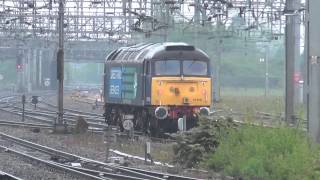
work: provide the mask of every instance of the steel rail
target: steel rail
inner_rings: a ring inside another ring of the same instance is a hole
[[[0,179],[7,180],[24,180],[13,175],[6,173],[2,171],[0,171]]]
[[[104,120],[104,116],[103,118],[100,114],[93,115],[89,115],[77,113],[69,112],[68,111],[64,113],[65,115],[74,116],[82,116],[86,118],[90,118],[101,119],[101,121]],[[38,106],[37,109],[31,110],[32,109],[27,109],[27,108],[25,109],[33,112],[41,112],[51,114],[55,114],[58,113],[54,110],[51,110],[47,108],[41,107]],[[22,110],[22,108],[17,106],[16,107],[16,108]]]
[[[95,123],[105,123],[105,120],[103,118],[97,117],[89,116],[78,114],[70,113],[66,112],[64,115],[65,118],[66,116],[66,119],[72,119],[76,120],[77,118],[81,117],[85,118],[88,122],[93,124],[94,125],[98,125]],[[33,110],[26,108],[25,111],[26,114],[37,115],[45,116],[46,117],[55,119],[56,117],[57,112],[53,111],[47,111]],[[12,107],[21,111],[22,111],[22,108],[17,106]],[[40,107],[39,109],[41,109]]]
[[[30,123],[20,122],[8,121],[0,120],[0,125],[11,126],[25,127],[32,128],[38,128],[47,129],[51,129],[54,127],[49,125],[44,124]]]
[[[53,124],[56,117],[53,115],[51,115],[43,113],[35,113],[26,111],[25,113],[25,117],[28,118],[38,121],[44,122],[49,124]],[[95,122],[88,121],[89,126],[89,130],[97,130],[97,127],[100,131],[108,126],[102,121],[99,121],[99,123]],[[15,109],[1,108],[0,108],[1,110],[6,112],[11,113],[18,115],[22,115],[22,112],[14,110]],[[74,118],[66,118],[68,117],[64,118],[68,123],[69,121],[69,125],[74,126],[76,123],[76,119]]]
[[[33,120],[36,121],[44,122],[49,124],[51,124],[47,126],[49,126],[54,124],[54,123],[53,119],[45,119],[41,117],[37,116],[32,116],[25,114],[25,117]],[[102,133],[104,131],[104,127],[99,126],[97,127],[93,127],[89,126],[88,128],[88,132],[98,133]],[[1,108],[0,107],[0,111],[4,111],[10,113],[17,114],[15,115],[20,115],[23,113],[18,112],[14,112],[7,109]],[[14,121],[12,125],[8,123],[3,123],[3,125],[13,126],[17,126],[19,125],[14,125]],[[74,123],[69,123],[68,125],[72,127],[76,126],[76,124]],[[43,128],[38,126],[36,127]],[[44,128],[46,128],[47,127],[42,127]],[[73,122],[75,121],[74,119]],[[12,122],[12,121],[8,121],[11,122]],[[68,119],[67,121],[69,121]],[[89,124],[90,126],[90,123]]]
[[[144,178],[133,177],[131,176],[124,175],[113,173],[103,171],[102,173],[102,171],[98,171],[94,170],[81,167],[75,167],[66,165],[62,165],[68,167],[72,169],[76,169],[75,170],[91,174],[95,175],[96,174],[100,174],[98,175],[110,178],[114,178],[118,180],[144,180]]]
[[[64,108],[65,110],[71,112],[79,114],[88,115],[92,116],[103,117],[102,115],[94,113],[80,111],[72,109],[66,108]],[[40,102],[46,105],[51,107],[55,108],[58,106],[42,101]]]
[[[123,168],[137,172],[144,173],[142,174],[147,174],[153,176],[155,176],[169,180],[200,180],[199,178],[195,178],[183,176],[171,174],[163,173],[154,171],[150,171],[136,168],[128,167],[123,167]]]

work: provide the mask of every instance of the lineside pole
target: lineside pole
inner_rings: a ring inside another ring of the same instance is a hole
[[[307,112],[308,126],[308,130],[312,138],[315,142],[320,143],[320,33],[319,35],[320,29],[320,23],[319,19],[320,13],[319,9],[320,5],[320,0],[309,0],[306,4],[307,11],[306,12],[306,34],[305,32],[306,40],[306,47],[308,73],[307,74],[308,78],[307,79],[308,92],[307,97],[307,106],[308,114]]]
[[[217,20],[217,34],[218,36],[217,41],[216,54],[217,54],[213,64],[214,66],[214,74],[211,75],[213,75],[212,92],[213,102],[219,102],[221,98],[221,92],[220,94],[221,89],[220,84],[220,68],[222,55],[223,47],[223,39],[224,38],[220,37],[224,35],[224,28],[222,31],[221,23],[222,23],[221,19],[221,15],[218,15]]]
[[[265,46],[265,59],[264,57],[265,61],[265,90],[264,94],[266,98],[267,97],[269,92],[269,47],[267,46]]]
[[[65,0],[59,0],[59,13],[58,11],[59,19],[59,24],[58,28],[59,34],[59,46],[57,54],[57,78],[59,82],[58,83],[58,111],[57,124],[55,124],[55,127],[56,131],[61,131],[66,130],[63,128],[65,124],[63,118],[63,92],[64,86],[63,82],[64,78],[64,10]]]
[[[300,14],[295,12],[299,7],[300,1],[302,0],[286,0],[286,5],[285,10],[291,13],[286,15],[285,41],[286,49],[286,61],[285,65],[286,69],[285,98],[285,118],[286,122],[291,124],[295,123],[294,120],[294,79],[295,61],[296,63],[299,56],[300,40],[300,33],[299,20]]]

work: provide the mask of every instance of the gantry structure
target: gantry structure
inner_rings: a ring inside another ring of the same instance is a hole
[[[187,25],[194,24],[202,26],[214,26],[220,24],[224,25],[236,33],[248,32],[249,35],[258,31],[264,31],[274,35],[283,35],[284,31],[284,14],[291,12],[286,12],[285,5],[285,0],[178,0],[65,0],[65,34],[66,41],[74,41],[83,40],[88,41],[109,40],[126,43],[130,42],[132,33],[144,33],[148,36],[155,32],[160,30],[174,28],[174,24],[182,23]],[[34,39],[57,40],[58,0],[1,0],[0,5],[0,37],[8,37],[25,39],[36,38]]]
[[[168,41],[168,34],[175,30],[178,26],[200,34],[206,32],[201,29],[207,29],[207,36],[220,36],[220,38],[238,36],[247,40],[252,39],[258,41],[263,38],[276,39],[284,35],[285,15],[299,13],[300,9],[294,11],[285,8],[285,0],[64,0],[65,6],[64,13],[65,61],[83,62],[103,62],[107,53],[119,46],[143,42],[156,36],[163,36],[162,41]],[[36,84],[41,85],[46,77],[41,71],[48,73],[48,66],[55,67],[56,55],[58,43],[58,0],[0,0],[0,60],[19,59],[26,65],[23,78],[25,82],[37,80]],[[216,29],[223,29],[224,34],[215,34]],[[37,78],[33,78],[34,67],[38,73]],[[51,80],[56,75],[50,75]],[[136,35],[140,37],[137,41]]]

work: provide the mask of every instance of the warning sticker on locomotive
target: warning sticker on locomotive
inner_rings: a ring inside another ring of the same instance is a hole
[[[110,80],[109,93],[109,97],[114,98],[121,98],[122,81],[122,71],[121,67],[114,67],[111,69],[110,76]]]

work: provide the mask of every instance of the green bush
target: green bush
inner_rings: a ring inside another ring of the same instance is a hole
[[[220,142],[221,137],[224,137],[227,132],[230,128],[236,126],[234,122],[233,122],[231,118],[225,118],[221,117],[210,119],[205,117],[201,117],[199,122],[201,122],[199,126],[190,130],[190,131],[185,132],[175,135],[175,139],[177,140],[177,144],[173,146],[173,149],[175,154],[174,158],[174,162],[180,164],[181,166],[189,168],[197,166],[200,162],[204,160],[205,155],[210,152],[214,152],[218,146]]]
[[[241,126],[243,127],[231,131],[221,143],[214,153],[209,156],[208,165],[209,168],[227,175],[243,179],[302,179],[320,179],[319,166],[319,151],[318,147],[312,145],[305,133],[297,129],[289,128],[285,127],[273,128],[246,126]]]

